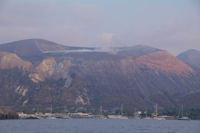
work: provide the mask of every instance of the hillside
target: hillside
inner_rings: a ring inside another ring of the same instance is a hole
[[[73,50],[88,49],[92,49],[94,48],[80,47],[76,47],[66,46],[58,44],[57,43],[42,39],[28,39],[26,40],[22,40],[8,43],[2,44],[0,46],[0,51],[9,52],[14,53],[21,57],[28,57],[37,56],[46,53],[60,53],[67,52],[67,50]]]
[[[122,47],[116,48],[114,49],[118,51],[118,54],[125,56],[129,56],[135,58],[139,57],[140,56],[145,55],[159,51],[162,51],[159,49],[155,48],[142,45],[135,45],[137,46],[129,47]]]
[[[51,50],[58,51],[63,49],[67,50],[66,46],[58,45],[54,43],[47,41],[35,43],[35,40],[25,40],[7,44],[2,44],[3,48],[0,47],[0,55],[0,107],[5,107],[9,109],[20,110],[30,109],[31,110],[50,110],[52,105],[54,110],[76,110],[81,109],[98,110],[100,106],[103,106],[104,110],[114,111],[119,110],[122,103],[125,110],[146,109],[152,109],[156,103],[162,108],[166,109],[177,108],[183,103],[187,104],[187,108],[195,108],[199,107],[198,97],[196,94],[200,94],[200,77],[197,71],[187,64],[165,51],[145,46],[139,46],[123,48],[113,48],[118,52],[96,51],[92,48],[85,48],[87,51],[80,51],[81,47],[73,47],[73,52],[56,52],[46,53]],[[20,46],[24,51],[20,54],[17,46]],[[33,42],[27,45],[26,41]],[[33,60],[36,56],[38,60]],[[48,42],[48,44],[43,44],[44,42]],[[31,50],[34,45],[35,49]],[[29,54],[28,49],[32,52]]]
[[[187,51],[186,51],[178,55],[177,58],[181,60],[185,63],[192,67],[192,68],[196,69],[200,69],[200,61],[199,63],[200,57],[200,51],[192,49]]]

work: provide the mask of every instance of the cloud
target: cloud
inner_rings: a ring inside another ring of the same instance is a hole
[[[113,41],[113,35],[115,34],[111,33],[103,33],[103,34],[99,36],[100,40],[100,43],[101,41],[103,45],[104,44],[111,45]]]

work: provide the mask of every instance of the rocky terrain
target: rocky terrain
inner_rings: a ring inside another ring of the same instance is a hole
[[[19,111],[28,109],[31,110],[53,110],[57,111],[64,110],[78,110],[82,109],[93,110],[99,110],[100,106],[105,110],[114,111],[119,110],[122,104],[125,110],[148,109],[153,108],[156,103],[162,109],[178,109],[183,103],[185,108],[200,108],[199,98],[200,92],[200,80],[198,60],[200,56],[199,52],[191,51],[182,54],[176,57],[163,50],[140,45],[131,47],[125,47],[113,48],[109,51],[103,51],[96,48],[80,47],[73,47],[61,45],[56,43],[40,39],[29,39],[0,45],[0,110],[14,110]]]

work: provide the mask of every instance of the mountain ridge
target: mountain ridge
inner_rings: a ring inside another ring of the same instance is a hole
[[[93,48],[84,47],[80,47],[66,46],[50,41],[42,39],[24,39],[26,40],[21,40],[7,43],[3,44],[0,44],[0,50],[2,51],[11,52],[16,54],[21,57],[25,57],[34,56],[40,55],[44,53],[58,52],[58,53],[61,52],[61,53],[67,51],[65,50],[87,49],[91,49]]]
[[[14,110],[22,110],[26,109],[35,110],[38,108],[48,111],[52,105],[54,109],[62,110],[64,106],[69,110],[89,109],[97,111],[102,104],[105,110],[115,111],[119,109],[121,104],[123,104],[125,110],[144,109],[152,109],[156,102],[163,109],[168,109],[175,108],[184,103],[190,108],[196,108],[200,106],[198,102],[194,102],[193,96],[198,97],[194,94],[200,93],[200,76],[196,70],[166,51],[146,46],[139,46],[113,49],[117,51],[115,52],[98,51],[88,48],[91,51],[79,51],[80,47],[76,48],[74,46],[73,52],[61,52],[47,53],[39,51],[39,55],[33,48],[32,54],[28,53],[29,49],[31,51],[30,47],[28,47],[28,51],[24,51],[23,56],[17,55],[19,47],[17,47],[15,42],[13,46],[10,43],[8,48],[12,48],[13,52],[9,52],[0,46],[0,60],[0,106],[8,106]],[[5,56],[7,59],[10,55],[13,60],[5,61],[1,63]],[[44,50],[52,49],[52,47],[45,44]],[[23,65],[27,67],[26,71],[20,70]],[[20,43],[21,47],[28,43]],[[7,96],[12,97],[10,100]],[[31,45],[35,46],[35,42]]]
[[[199,64],[200,56],[200,51],[199,50],[191,49],[189,50],[188,50],[178,55],[177,58],[181,60],[190,66],[195,69],[200,69],[200,62]]]

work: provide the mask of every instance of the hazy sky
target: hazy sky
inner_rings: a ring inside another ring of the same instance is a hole
[[[104,47],[115,46],[126,46],[142,44],[151,46],[167,50],[175,55],[183,51],[191,48],[200,50],[200,0],[0,0],[0,43],[24,39],[35,38],[41,38],[67,45],[82,46],[100,46]]]

